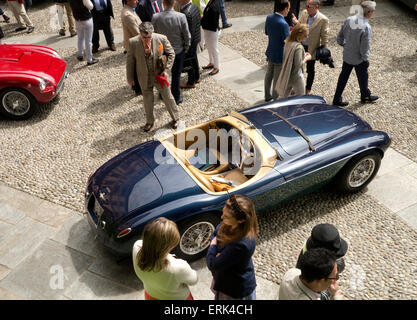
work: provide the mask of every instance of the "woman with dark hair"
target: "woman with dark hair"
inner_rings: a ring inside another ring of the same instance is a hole
[[[253,203],[250,199],[242,195],[232,195],[226,202],[223,209],[222,220],[214,232],[213,237],[206,258],[208,269],[212,272],[213,278],[212,288],[215,293],[215,300],[256,300],[256,281],[252,256],[255,250],[258,231],[258,222]]]
[[[180,236],[177,226],[174,221],[161,217],[152,221],[145,226],[143,233],[143,240],[136,241],[133,247],[133,263],[135,272],[139,279],[143,282],[145,294],[145,300],[194,300],[188,286],[197,283],[198,280],[196,271],[192,269],[186,261],[174,257],[170,252],[179,244]]]

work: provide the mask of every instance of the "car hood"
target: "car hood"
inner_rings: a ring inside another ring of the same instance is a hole
[[[264,136],[271,144],[278,143],[287,154],[294,155],[309,148],[309,146],[305,139],[298,133],[287,123],[275,114],[281,115],[294,125],[301,129],[315,147],[352,130],[362,130],[371,129],[369,125],[354,114],[337,106],[322,104],[309,103],[305,104],[292,105],[262,108],[253,108],[240,112],[244,115],[261,130]]]
[[[0,45],[0,74],[27,75],[34,75],[42,77],[53,83],[53,82],[58,83],[63,72],[65,70],[66,64],[63,60],[59,59],[55,51],[51,48],[33,45]]]
[[[190,194],[191,188],[195,194],[201,192],[196,184],[170,154],[166,155],[166,150],[159,141],[150,141],[131,148],[110,160],[102,166],[89,178],[88,189],[92,191],[96,199],[106,212],[107,218],[112,221],[116,221],[120,219],[128,219],[132,212],[136,215],[168,202],[175,198],[178,198],[180,193]],[[159,154],[163,157],[158,159],[155,154]]]

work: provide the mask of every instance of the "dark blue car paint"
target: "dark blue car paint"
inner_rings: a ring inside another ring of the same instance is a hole
[[[251,108],[241,111],[262,133],[277,150],[281,157],[266,175],[243,190],[236,191],[253,199],[258,213],[273,207],[278,203],[314,190],[331,180],[348,161],[355,155],[371,149],[376,149],[383,155],[390,143],[390,139],[386,133],[372,130],[370,126],[354,114],[334,106],[327,106],[323,98],[312,96],[299,98],[294,98]],[[228,195],[215,195],[204,192],[178,163],[166,163],[172,160],[167,157],[165,162],[156,163],[154,157],[155,149],[161,146],[159,141],[151,141],[131,148],[110,160],[96,171],[89,179],[87,191],[95,196],[104,210],[103,218],[107,222],[105,231],[98,226],[96,230],[99,239],[113,251],[124,254],[130,254],[133,242],[139,237],[145,224],[151,220],[160,216],[164,216],[178,223],[192,216],[208,212],[216,212],[220,214]],[[317,151],[310,151],[307,143],[284,122],[262,108],[269,108],[282,115],[301,128],[315,145]],[[138,202],[135,198],[144,195],[141,187],[155,191],[148,204],[134,208]],[[117,233],[129,227],[133,230],[129,236],[121,239],[116,238]],[[153,183],[149,184],[149,175],[152,171],[155,176]],[[100,198],[100,192],[105,192],[105,200]],[[147,185],[143,184],[143,178],[148,176]],[[88,202],[90,198],[86,198],[87,214]],[[95,229],[95,224],[89,219],[91,224]]]

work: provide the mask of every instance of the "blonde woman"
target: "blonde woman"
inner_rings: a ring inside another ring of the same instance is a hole
[[[206,258],[207,267],[212,272],[213,278],[212,289],[215,293],[215,300],[256,300],[256,281],[252,256],[255,250],[258,231],[258,222],[253,203],[250,199],[242,195],[231,195],[225,204],[221,218],[222,222],[215,230]]]
[[[196,271],[192,269],[186,261],[176,258],[169,253],[178,245],[180,239],[180,235],[176,224],[172,221],[161,217],[152,221],[145,226],[143,234],[143,240],[136,241],[133,247],[133,262],[135,273],[142,282],[144,286],[145,294],[145,300],[194,300],[188,286],[195,284],[198,280]]]
[[[301,42],[305,41],[308,35],[309,29],[307,24],[298,23],[292,30],[285,43],[283,60],[281,72],[277,82],[276,89],[280,99],[287,98],[293,90],[295,96],[304,95],[305,91],[304,63],[312,59],[310,53],[306,53]]]

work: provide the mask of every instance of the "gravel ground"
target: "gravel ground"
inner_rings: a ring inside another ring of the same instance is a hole
[[[163,104],[158,102],[155,109],[157,121],[152,132],[146,135],[140,128],[145,122],[141,96],[136,98],[125,82],[125,56],[120,52],[101,51],[98,55],[100,63],[88,68],[76,60],[74,48],[58,51],[69,64],[70,75],[59,98],[46,105],[29,120],[22,122],[0,119],[0,146],[2,153],[0,160],[0,180],[13,187],[78,211],[83,212],[83,192],[88,175],[107,160],[133,145],[152,139],[163,130],[169,130],[170,118]],[[414,247],[417,242],[417,233],[390,211],[365,194],[339,196],[325,189],[278,207],[272,212],[260,216],[260,236],[255,258],[257,276],[279,283],[285,271],[294,266],[299,252],[315,224],[327,222],[337,225],[342,236],[350,245],[346,260],[346,270],[342,275],[340,284],[348,299],[415,299],[417,295],[417,255]],[[393,147],[415,161],[417,160],[416,131],[416,75],[415,71],[417,42],[407,30],[415,30],[417,22],[407,15],[400,18],[372,19],[373,35],[371,51],[370,88],[382,98],[374,105],[356,104],[359,99],[357,83],[353,74],[343,97],[352,104],[349,108],[362,116],[376,128],[389,132],[393,139]],[[180,105],[180,115],[186,126],[202,122],[224,114],[228,110],[249,107],[237,95],[211,78],[204,71],[201,84],[195,89],[184,91],[184,103]],[[251,32],[243,34],[224,34],[220,40],[260,66],[265,64],[264,55],[266,39],[262,32]],[[326,66],[317,65],[316,79],[313,92],[331,100],[340,70],[341,52],[334,41],[338,26],[331,26],[330,47],[337,65],[337,69],[330,69]],[[253,15],[254,4],[258,15],[272,1],[227,1],[229,16]],[[42,20],[42,11],[33,10],[33,17]],[[41,32],[41,22],[35,32]],[[113,1],[116,9],[118,1]]]

